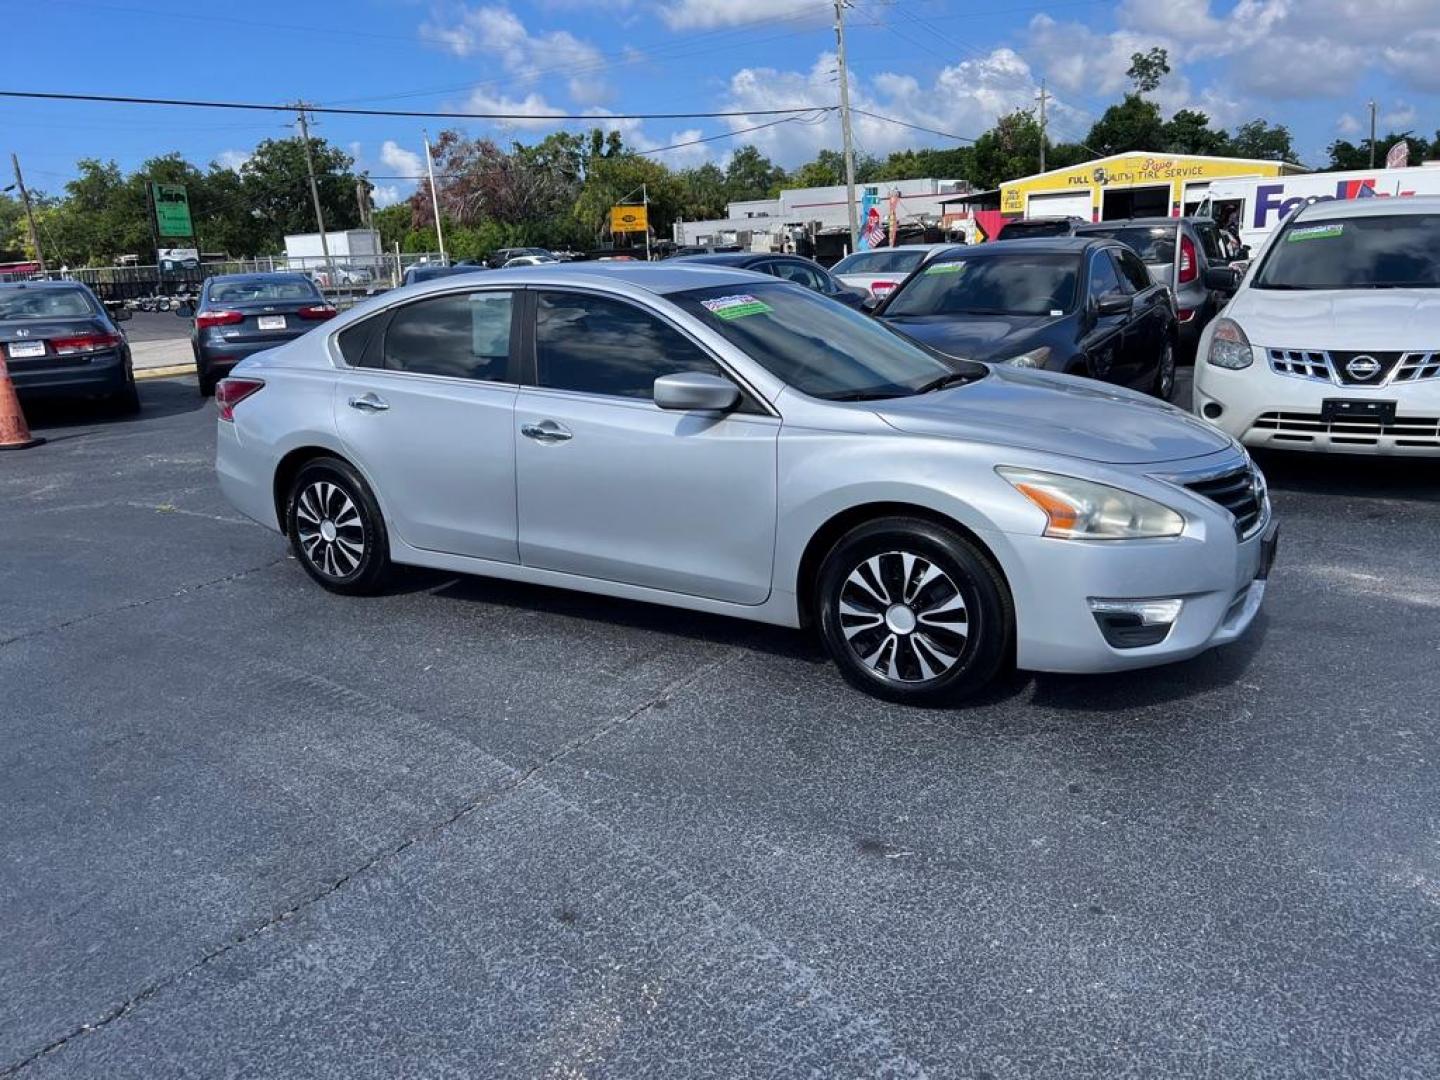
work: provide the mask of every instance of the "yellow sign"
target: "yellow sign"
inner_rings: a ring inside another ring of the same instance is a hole
[[[642,205],[636,206],[622,205],[612,207],[610,214],[610,232],[615,233],[648,232],[647,206]]]

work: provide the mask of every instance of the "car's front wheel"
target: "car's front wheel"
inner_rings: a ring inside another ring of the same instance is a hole
[[[1176,369],[1176,350],[1174,340],[1167,337],[1160,359],[1152,387],[1152,393],[1161,400],[1170,401],[1174,393]]]
[[[287,499],[286,528],[296,556],[307,573],[327,590],[343,594],[358,595],[376,592],[383,584],[390,567],[387,538],[379,506],[363,479],[348,463],[329,457],[310,461],[299,470],[290,487]]]
[[[821,566],[815,600],[817,621],[828,649],[848,681],[873,695],[906,704],[943,704],[958,701],[983,689],[1004,665],[1014,630],[1013,606],[1007,586],[993,565],[974,545],[950,529],[921,519],[894,518],[870,522],[851,531],[836,544]]]

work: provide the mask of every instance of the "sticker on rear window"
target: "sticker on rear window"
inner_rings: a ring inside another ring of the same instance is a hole
[[[1287,242],[1294,242],[1304,240],[1330,238],[1341,236],[1343,232],[1343,222],[1329,225],[1314,226],[1291,231],[1287,237]]]
[[[748,294],[738,294],[713,299],[701,300],[702,305],[719,319],[731,320],[747,316],[773,312],[772,307]]]
[[[963,272],[966,268],[966,263],[963,261],[936,263],[928,267],[925,272],[927,274],[936,274],[959,273]]]

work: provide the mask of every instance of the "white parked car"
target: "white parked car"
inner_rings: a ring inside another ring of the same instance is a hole
[[[529,266],[557,264],[560,260],[552,256],[546,255],[522,255],[506,260],[500,268],[507,269]]]
[[[1347,453],[1440,456],[1440,196],[1409,199],[1314,203],[1297,211],[1271,237],[1245,275],[1233,299],[1202,335],[1195,368],[1195,412],[1250,446]]]
[[[831,273],[845,285],[865,291],[875,300],[883,299],[912,272],[940,252],[964,245],[946,244],[917,244],[855,252],[842,259],[831,268]]]

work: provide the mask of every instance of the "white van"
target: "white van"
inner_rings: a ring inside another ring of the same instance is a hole
[[[1304,204],[1318,201],[1423,195],[1440,195],[1440,167],[1412,167],[1394,169],[1374,169],[1286,176],[1219,179],[1211,182],[1205,199],[1197,212],[1200,216],[1209,216],[1224,228],[1233,214],[1238,216],[1239,242],[1257,253],[1261,244],[1290,213]]]

